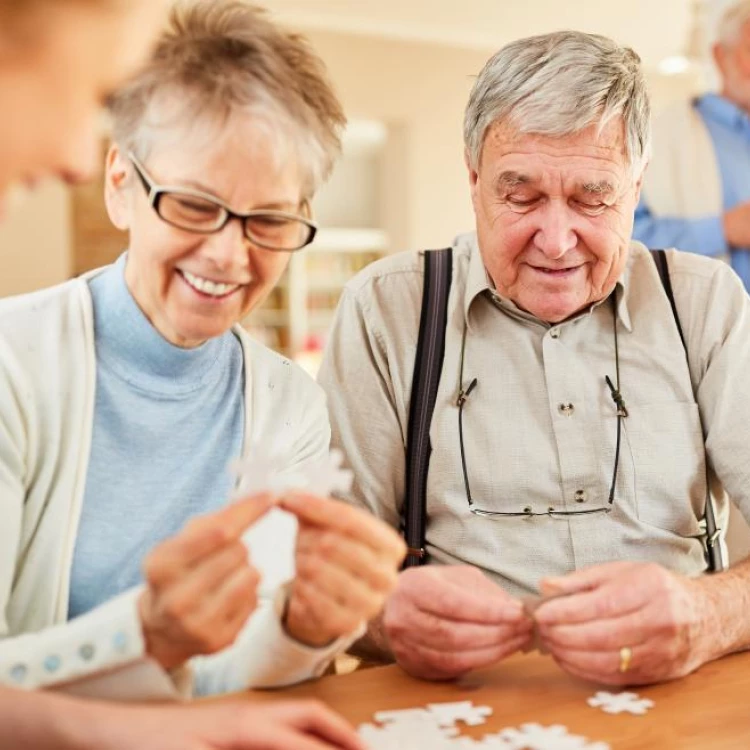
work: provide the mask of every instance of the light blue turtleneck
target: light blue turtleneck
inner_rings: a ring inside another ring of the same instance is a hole
[[[146,554],[160,541],[176,533],[190,517],[223,506],[232,485],[226,466],[230,459],[241,454],[244,429],[244,372],[242,347],[231,331],[194,349],[183,349],[170,344],[154,329],[129,292],[124,277],[126,254],[113,266],[92,279],[89,284],[93,300],[97,378],[92,443],[82,514],[75,548],[70,585],[69,618],[75,618],[141,581],[141,565]]]

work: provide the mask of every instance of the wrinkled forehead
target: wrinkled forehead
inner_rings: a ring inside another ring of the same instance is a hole
[[[591,126],[580,132],[568,135],[552,135],[520,132],[516,129],[501,125],[492,128],[488,134],[482,153],[482,168],[486,176],[500,189],[509,189],[525,186],[541,187],[548,183],[561,183],[567,186],[576,185],[590,192],[600,194],[619,192],[631,177],[622,123],[614,123],[601,128],[597,125]]]

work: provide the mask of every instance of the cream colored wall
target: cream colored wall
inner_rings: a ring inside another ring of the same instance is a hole
[[[431,44],[388,40],[314,30],[304,31],[325,61],[349,117],[381,121],[390,126],[393,136],[385,168],[383,204],[393,249],[442,246],[450,242],[456,233],[473,227],[462,148],[462,115],[473,80],[490,53]],[[62,188],[46,187],[0,228],[0,295],[22,292],[61,281],[71,274],[70,234],[67,202]],[[683,77],[672,79],[653,79],[655,104],[679,96],[692,87]]]
[[[449,244],[456,232],[473,226],[462,154],[461,119],[472,81],[488,56],[478,51],[446,48],[435,45],[392,41],[318,31],[307,31],[308,36],[327,64],[337,90],[350,117],[384,122],[396,131],[401,160],[389,165],[388,191],[396,191],[402,204],[402,212],[391,206],[395,219],[401,223],[395,231],[390,227],[396,249]]]
[[[19,207],[10,210],[8,216],[0,224],[0,297],[30,291],[60,282],[70,276],[71,260],[68,190],[58,184],[49,182],[27,198]]]

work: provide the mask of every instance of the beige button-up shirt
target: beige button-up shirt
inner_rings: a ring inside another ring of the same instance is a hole
[[[536,590],[540,578],[611,560],[650,560],[689,576],[705,570],[698,520],[704,513],[707,476],[716,500],[718,526],[726,528],[729,493],[746,518],[750,518],[750,298],[728,266],[694,254],[667,252],[674,294],[689,353],[689,368],[670,305],[648,250],[633,242],[627,265],[615,291],[616,305],[607,300],[563,323],[550,325],[524,312],[492,290],[473,234],[459,237],[454,245],[444,364],[430,434],[432,449],[427,488],[426,547],[432,563],[478,565],[514,595]],[[423,285],[423,262],[419,252],[392,256],[368,267],[345,287],[319,379],[328,395],[334,445],[342,450],[356,477],[349,499],[398,528],[405,490],[405,445]],[[617,410],[604,376],[616,383],[614,324],[618,332],[621,392],[629,413],[624,419],[612,512],[569,516],[483,517],[470,513],[461,467],[457,399],[462,338],[466,330],[463,384],[478,380],[464,408],[463,431],[473,503],[488,511],[582,510],[606,505],[615,461]]]

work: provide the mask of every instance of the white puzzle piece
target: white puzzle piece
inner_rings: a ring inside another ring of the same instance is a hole
[[[345,494],[350,490],[354,475],[350,470],[342,468],[343,454],[336,449],[318,462],[307,462],[304,467],[292,470],[286,469],[286,462],[283,457],[271,455],[260,447],[253,447],[247,456],[232,461],[229,466],[230,473],[238,478],[233,494],[234,498],[269,492],[277,496],[294,490],[306,491],[319,496],[327,497],[334,493]]]
[[[486,723],[486,718],[492,714],[492,708],[485,706],[474,706],[471,701],[460,701],[462,702],[448,703],[428,704],[427,709],[435,718],[439,726],[444,727],[454,727],[457,721],[461,721],[468,726],[477,726]]]
[[[453,738],[457,733],[456,729],[439,727],[429,712],[422,710],[420,714],[415,711],[404,711],[402,716],[395,716],[381,727],[370,724],[363,724],[358,729],[360,736],[367,744],[371,750],[415,750],[419,748],[430,748],[430,750],[454,750]],[[397,714],[400,712],[382,712],[388,714]]]
[[[259,447],[255,447],[244,457],[231,461],[228,468],[231,474],[237,478],[236,486],[232,494],[234,499],[247,496],[269,492],[273,494],[280,494],[292,488],[288,483],[295,478],[284,474],[285,463],[282,457],[271,455]],[[296,482],[302,481],[301,476]]]
[[[607,743],[600,742],[590,743],[586,737],[569,734],[567,728],[562,725],[554,725],[546,727],[536,723],[525,723],[519,728],[507,728],[501,731],[498,736],[510,742],[509,746],[515,750],[611,750]]]
[[[357,731],[371,750],[610,750],[609,744],[601,742],[589,743],[588,738],[569,734],[567,728],[561,725],[547,727],[532,723],[524,724],[519,728],[507,728],[496,734],[487,734],[481,739],[459,736],[458,721],[470,726],[482,725],[493,710],[487,706],[474,706],[470,700],[460,702],[429,704],[426,708],[418,707],[396,710],[381,711],[374,714],[374,718],[381,726],[373,724],[362,724]]]
[[[344,495],[350,491],[353,480],[353,472],[342,467],[344,456],[340,450],[334,448],[328,456],[319,463],[311,466],[305,473],[306,483],[304,489],[313,494],[325,497],[337,494]]]
[[[592,697],[587,700],[588,704],[593,707],[599,708],[603,711],[610,714],[629,713],[633,715],[644,715],[654,706],[654,702],[649,699],[642,699],[636,693],[628,692],[623,692],[615,694],[604,691],[599,691]]]

